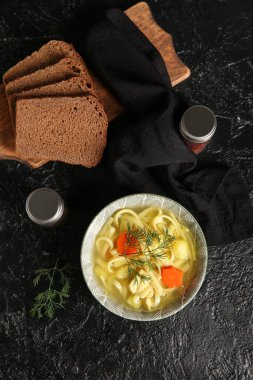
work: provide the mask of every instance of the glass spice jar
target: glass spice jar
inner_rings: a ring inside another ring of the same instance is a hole
[[[63,200],[57,192],[51,189],[47,188],[41,188],[31,192],[26,201],[26,210],[27,214],[32,221],[37,224],[41,226],[48,227],[55,227],[63,223],[67,216],[68,212],[65,204]]]
[[[181,119],[180,126],[180,131],[184,141],[188,147],[193,153],[198,154],[202,152],[208,143],[211,139],[215,132],[217,125],[216,117],[212,110],[205,106],[200,105],[196,105],[191,107],[186,110]]]

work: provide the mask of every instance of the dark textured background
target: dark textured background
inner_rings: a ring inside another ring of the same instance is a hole
[[[41,266],[54,264],[56,257],[60,256],[65,260],[78,263],[81,240],[87,224],[92,216],[89,209],[95,203],[98,209],[104,205],[91,194],[88,202],[81,207],[77,207],[81,195],[81,187],[77,199],[72,184],[72,167],[59,163],[51,163],[38,170],[31,170],[18,162],[0,161],[0,379],[40,379],[44,380],[55,379],[191,379],[195,380],[214,379],[253,379],[252,284],[253,263],[252,258],[252,239],[227,246],[210,248],[207,277],[201,290],[194,301],[179,314],[163,321],[152,323],[141,323],[124,320],[111,314],[95,301],[84,284],[81,273],[77,274],[73,283],[71,298],[65,310],[59,312],[52,321],[32,319],[29,315],[34,290],[32,286],[33,270]],[[240,169],[253,199],[253,178],[252,81],[253,68],[252,57],[253,35],[252,31],[253,9],[252,0],[212,1],[195,0],[179,1],[148,1],[159,24],[173,35],[178,54],[192,70],[191,78],[176,88],[197,103],[206,104],[214,110],[218,118],[218,130],[205,154]],[[84,10],[88,13],[103,6],[118,5],[125,7],[133,3],[126,1],[65,0],[37,1],[0,0],[0,74],[49,39],[62,37],[62,31],[68,27],[68,19]],[[49,186],[59,191],[72,207],[68,223],[57,230],[43,230],[28,221],[24,208],[25,200],[30,191],[41,186]]]

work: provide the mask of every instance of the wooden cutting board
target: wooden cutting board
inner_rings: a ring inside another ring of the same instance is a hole
[[[127,15],[146,36],[157,49],[163,58],[173,87],[174,86],[189,77],[190,71],[188,67],[184,65],[177,55],[173,43],[171,35],[165,32],[156,22],[153,17],[149,6],[144,2],[140,2],[125,11]],[[3,86],[0,86],[0,159],[13,159],[24,163],[34,168],[42,166],[48,161],[18,156],[15,151],[15,139],[12,132],[11,122],[8,105]],[[90,73],[96,87],[98,95],[108,117],[108,120],[111,121],[124,112],[124,110],[120,103],[108,90],[101,82],[100,80]]]

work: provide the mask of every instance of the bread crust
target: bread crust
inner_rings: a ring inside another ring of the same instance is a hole
[[[11,117],[14,124],[15,124],[16,103],[17,99],[33,98],[38,97],[63,96],[83,95],[88,95],[92,94],[90,84],[86,79],[80,76],[79,77],[75,77],[55,83],[20,92],[9,95],[8,99],[10,108]]]
[[[3,76],[3,80],[5,85],[10,82],[21,77],[32,73],[38,70],[43,69],[58,62],[63,58],[71,58],[79,60],[85,66],[84,62],[80,55],[77,53],[72,45],[60,40],[52,40],[47,43],[43,45],[40,49],[34,52],[29,56],[26,57],[8,70]]]

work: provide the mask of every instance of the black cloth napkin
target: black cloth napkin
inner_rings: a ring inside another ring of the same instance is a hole
[[[125,114],[109,126],[107,147],[101,164],[93,169],[75,167],[72,179],[76,186],[76,199],[86,199],[86,207],[90,208],[91,214],[96,212],[98,205],[101,207],[118,197],[128,194],[145,192],[167,196],[177,201],[187,208],[196,218],[203,230],[209,245],[225,244],[253,236],[253,209],[246,189],[239,173],[235,170],[216,163],[204,164],[186,147],[178,132],[179,119],[188,105],[186,101],[172,89],[165,65],[158,51],[123,12],[118,9],[110,9],[87,29],[83,24],[74,43],[75,47],[101,79],[121,101],[126,110]]]

